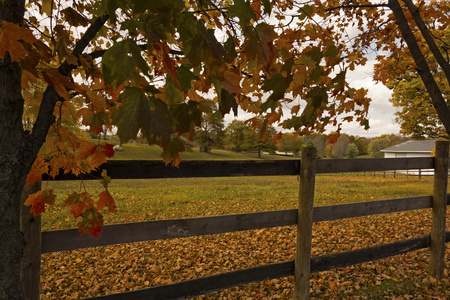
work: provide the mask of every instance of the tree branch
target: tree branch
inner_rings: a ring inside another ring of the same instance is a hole
[[[325,11],[330,11],[344,9],[350,9],[367,8],[375,8],[382,7],[387,8],[390,6],[387,4],[374,4],[358,5],[354,5],[348,4],[350,5],[343,5],[335,7],[333,7],[325,9]]]
[[[62,99],[52,86],[48,86],[44,92],[36,121],[33,127],[32,133],[27,137],[31,137],[28,141],[28,149],[25,151],[30,151],[31,155],[27,156],[33,159],[44,142],[49,129],[55,120],[53,113],[55,106],[58,101],[62,101]],[[98,32],[109,18],[109,16],[105,14],[95,20],[93,24],[89,27],[83,36],[75,45],[73,52],[76,55],[80,55],[91,41],[93,40]],[[69,76],[72,70],[73,70],[78,66],[71,65],[65,62],[57,69],[63,76]],[[31,166],[32,161],[28,162]]]
[[[417,41],[410,27],[398,0],[389,0],[389,6],[393,12],[398,26],[413,58],[417,67],[417,71],[421,78],[432,100],[434,106],[438,114],[439,118],[443,124],[448,134],[450,134],[450,110],[446,103],[441,91],[434,78],[423,54],[421,51]]]
[[[425,23],[420,15],[419,9],[415,6],[411,0],[404,0],[404,1],[414,20],[430,49],[436,59],[436,60],[443,70],[450,85],[450,63],[446,61],[435,42],[430,32]]]

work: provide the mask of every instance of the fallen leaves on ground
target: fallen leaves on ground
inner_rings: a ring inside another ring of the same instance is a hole
[[[46,254],[42,256],[41,299],[78,299],[139,289],[192,279],[225,272],[294,259],[296,234],[294,227],[280,227],[276,228],[179,239],[135,243]],[[429,248],[389,258],[333,270],[312,274],[310,292],[312,299],[450,299],[450,294],[450,249],[446,249],[445,274],[443,280],[436,280],[428,274]],[[429,234],[431,225],[430,210],[421,210],[383,215],[315,223],[313,229],[312,248],[313,256],[342,252],[416,237]],[[250,284],[199,297],[195,299],[292,299],[293,277],[288,277]]]

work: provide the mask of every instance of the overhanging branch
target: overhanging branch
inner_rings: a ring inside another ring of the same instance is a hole
[[[40,148],[45,141],[46,136],[50,127],[54,123],[55,119],[53,114],[56,103],[62,99],[58,94],[53,87],[49,85],[44,92],[37,118],[32,130],[31,137],[28,141],[26,151],[30,151],[31,155],[27,156],[34,159]],[[106,13],[94,21],[79,41],[75,45],[73,52],[76,56],[81,54],[90,42],[94,39],[96,35],[103,26],[109,17]],[[63,76],[69,76],[71,73],[77,66],[71,65],[65,62],[57,69]]]
[[[450,110],[446,103],[441,91],[434,78],[423,54],[403,12],[402,8],[397,0],[389,0],[389,6],[393,12],[398,26],[413,58],[417,67],[417,71],[421,78],[432,100],[434,108],[436,109],[437,113],[447,132],[450,133]]]
[[[404,0],[404,2],[411,14],[415,22],[423,36],[431,51],[436,60],[443,70],[450,85],[450,63],[446,61],[435,42],[430,32],[425,23],[420,15],[419,9],[415,6],[411,0]]]

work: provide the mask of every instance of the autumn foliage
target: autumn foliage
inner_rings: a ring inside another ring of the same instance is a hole
[[[333,0],[309,2],[255,0],[214,1],[174,0],[159,1],[137,0],[68,1],[28,0],[22,24],[2,19],[0,30],[0,57],[19,66],[22,78],[23,116],[24,129],[32,136],[46,137],[43,145],[36,138],[38,149],[32,155],[35,160],[26,181],[31,186],[47,173],[52,178],[61,172],[82,176],[97,168],[113,155],[112,144],[87,142],[82,136],[85,128],[95,136],[106,130],[116,130],[122,144],[139,135],[145,137],[149,144],[158,144],[162,149],[161,157],[167,164],[178,165],[181,161],[179,153],[186,149],[185,142],[194,139],[196,128],[202,124],[204,113],[209,111],[211,102],[217,103],[219,117],[241,109],[254,115],[247,122],[260,129],[262,138],[269,126],[277,125],[302,135],[325,131],[329,124],[337,128],[337,134],[329,135],[329,141],[337,141],[341,123],[355,121],[365,128],[369,128],[368,111],[370,100],[365,89],[354,89],[346,80],[347,73],[366,64],[368,53],[380,51],[379,62],[393,61],[408,49],[400,42],[405,32],[402,24],[412,28],[413,36],[424,32],[407,0],[401,8],[397,0],[390,0],[385,3]],[[65,201],[75,218],[81,218],[79,230],[96,235],[102,223],[101,212],[105,207],[114,213],[114,202],[106,187],[96,201],[83,190],[70,195]],[[431,33],[442,32],[448,22],[448,3],[444,1],[430,1],[420,6],[422,17]],[[53,202],[52,193],[45,190],[27,200],[35,214],[44,211],[45,205]],[[447,69],[425,34],[422,51],[430,50],[437,64]],[[380,81],[387,83],[390,79],[381,68],[377,74]],[[406,63],[402,60],[398,67],[404,68]],[[274,140],[281,140],[281,134],[276,134]],[[349,27],[356,33],[349,37]],[[445,121],[443,110],[438,116]],[[1,5],[11,6],[10,0]]]

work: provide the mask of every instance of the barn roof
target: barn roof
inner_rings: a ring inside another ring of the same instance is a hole
[[[422,153],[429,153],[434,149],[436,140],[409,140],[407,141],[399,144],[380,150],[382,152],[397,152]]]

